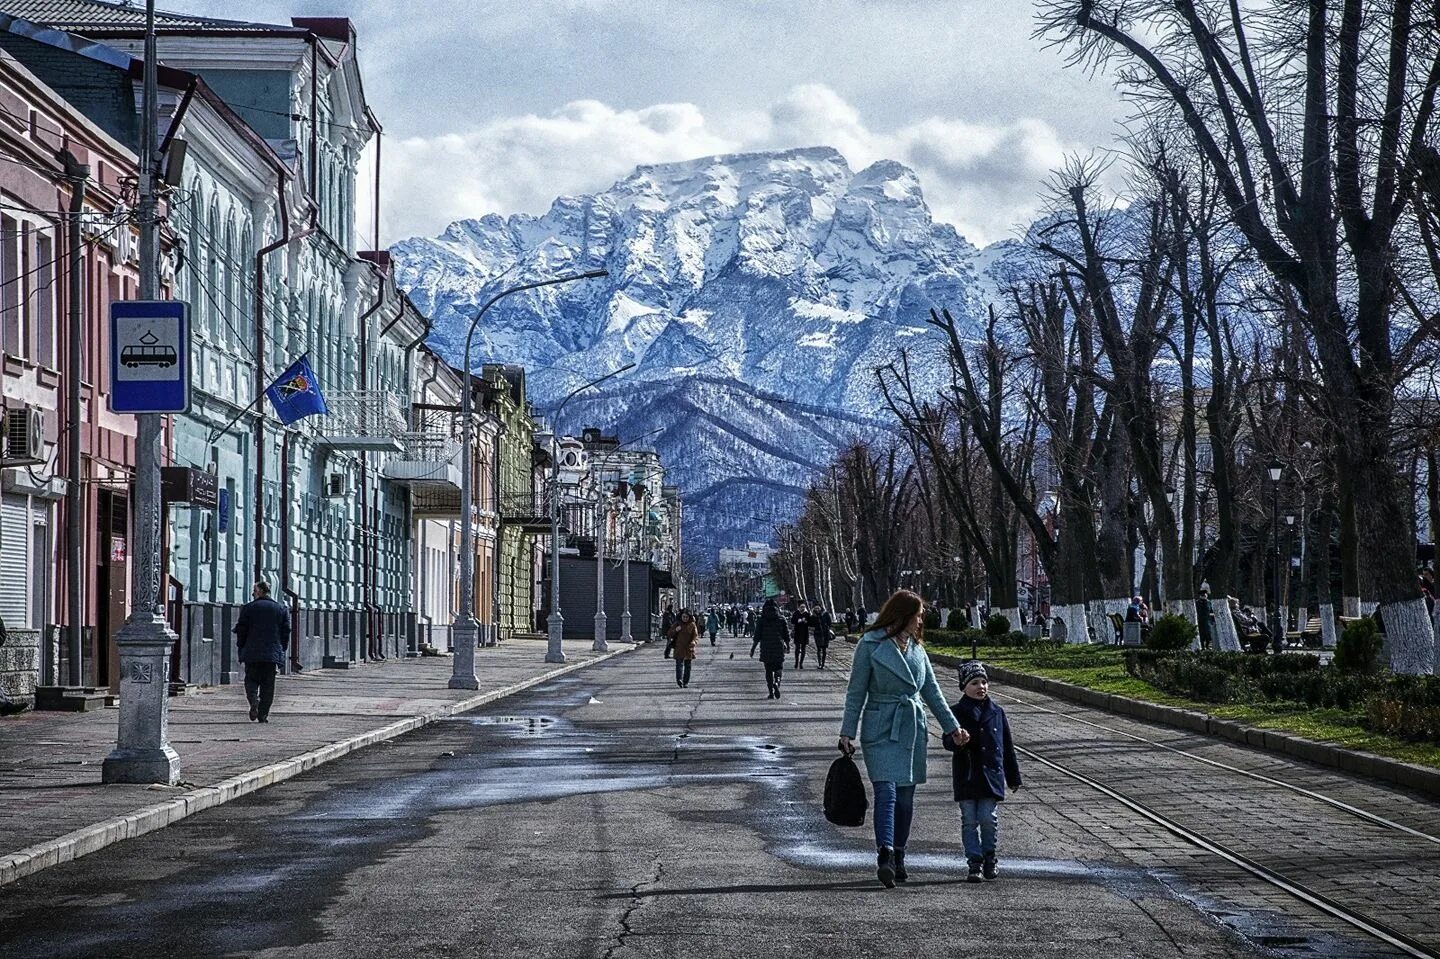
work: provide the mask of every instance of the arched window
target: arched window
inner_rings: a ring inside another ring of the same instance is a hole
[[[223,296],[218,297],[230,318],[230,322],[222,326],[220,333],[220,340],[231,344],[233,348],[238,348],[239,344],[234,342],[236,330],[241,319],[238,315],[239,311],[239,296],[237,282],[238,270],[236,260],[236,241],[233,206],[226,218],[223,254],[221,266]]]
[[[212,340],[217,340],[223,327],[224,317],[219,312],[226,309],[220,278],[220,263],[223,255],[222,236],[219,219],[218,205],[213,197],[209,205],[206,232],[206,274],[207,300],[213,299],[214,305],[210,311],[207,329]]]

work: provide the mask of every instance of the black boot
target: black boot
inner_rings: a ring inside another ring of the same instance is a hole
[[[894,888],[896,883],[896,874],[893,862],[893,851],[888,847],[882,847],[878,849],[877,862],[877,878],[887,888]]]
[[[982,882],[982,872],[983,860],[980,858],[970,858],[968,861],[968,871],[967,882],[972,883],[978,883]]]
[[[983,878],[986,880],[995,880],[998,874],[996,854],[992,852],[985,855],[982,862]]]
[[[905,850],[898,848],[894,850],[893,858],[895,879],[898,883],[905,883],[908,879],[908,873],[905,867]]]

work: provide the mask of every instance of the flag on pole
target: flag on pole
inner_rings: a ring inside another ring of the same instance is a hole
[[[317,414],[328,414],[329,410],[321,391],[318,381],[306,355],[293,362],[266,390],[266,395],[274,406],[277,415],[286,426],[304,417]]]

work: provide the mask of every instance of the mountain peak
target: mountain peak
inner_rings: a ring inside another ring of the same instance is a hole
[[[838,151],[824,146],[780,151],[734,154],[643,166],[598,194],[558,198],[544,216],[491,216],[454,222],[439,239],[414,239],[395,246],[398,283],[433,316],[432,346],[454,361],[464,318],[503,282],[531,279],[579,266],[605,265],[609,278],[532,291],[508,298],[492,310],[478,336],[477,361],[511,361],[531,368],[530,391],[542,408],[600,371],[636,364],[609,392],[583,394],[567,407],[567,428],[592,425],[636,435],[664,426],[658,448],[678,471],[692,523],[686,535],[703,549],[766,535],[798,502],[813,472],[858,434],[873,428],[870,417],[881,408],[872,371],[906,347],[920,347],[934,333],[924,321],[931,306],[944,303],[958,316],[980,317],[972,248],[950,227],[933,224],[917,175],[899,162],[880,161],[855,174]],[[941,354],[935,349],[914,349],[924,379],[928,358]]]

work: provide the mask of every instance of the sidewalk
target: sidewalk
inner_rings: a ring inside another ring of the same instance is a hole
[[[243,685],[214,687],[170,700],[169,739],[181,759],[181,786],[101,785],[101,762],[116,743],[117,708],[85,713],[26,713],[0,721],[0,886],[37,871],[146,832],[292,776],[357,749],[414,730],[438,718],[471,709],[547,679],[629,650],[616,644],[608,654],[591,652],[588,642],[567,643],[565,665],[544,663],[545,642],[513,638],[498,647],[476,650],[479,691],[447,689],[452,667],[450,657],[399,660],[342,671],[316,670],[279,678],[269,724],[250,723]]]

